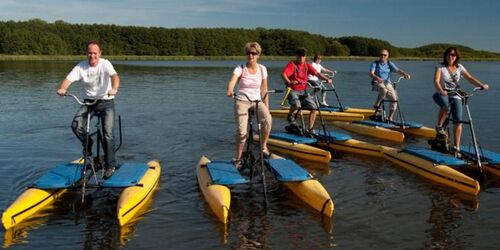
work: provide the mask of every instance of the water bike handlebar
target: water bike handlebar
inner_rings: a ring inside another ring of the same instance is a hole
[[[397,84],[398,83],[402,80],[406,78],[402,76],[400,76],[396,82],[393,82],[393,84]]]
[[[324,73],[323,75],[332,80],[331,87],[332,88],[328,88],[324,87],[324,83],[328,82],[326,80],[322,80],[320,85],[318,86],[312,86],[308,81],[308,85],[312,88],[315,89],[319,89],[323,88],[324,91],[335,91],[335,88],[333,83],[333,79],[337,73],[334,71],[335,72],[328,73]]]
[[[458,89],[454,90],[448,91],[448,94],[453,93],[451,94],[455,94],[461,98],[468,98],[473,96],[473,94],[468,94],[464,91],[461,89]],[[476,87],[471,91],[475,92],[479,90],[484,90],[484,87]]]
[[[325,87],[324,83],[327,81],[321,81],[321,84],[317,85],[310,84],[312,83],[308,81],[308,83],[307,83],[309,87],[315,90],[331,91],[335,91],[335,87],[332,82],[331,87],[332,88],[329,88]]]
[[[311,87],[313,89],[322,89],[323,85],[323,83],[322,83],[319,85],[314,85],[312,84],[308,81],[307,83],[309,87]],[[330,90],[329,88],[328,90]]]
[[[68,93],[64,95],[64,97],[69,96],[73,98],[77,103],[83,106],[91,106],[96,104],[98,100],[99,99],[89,100],[82,100],[84,101],[80,100],[77,96]]]
[[[333,79],[335,77],[336,73],[334,72],[330,72],[332,73],[324,73],[325,76],[331,79]]]
[[[332,80],[332,85],[333,83],[333,78],[335,77],[336,73],[334,72],[330,73],[323,73],[323,75],[327,77],[327,78]],[[328,82],[325,80],[321,80],[321,84],[326,83],[324,82]]]
[[[272,90],[268,90],[266,94],[265,94],[262,99],[263,101],[267,97],[269,93],[283,93],[283,90],[275,89],[270,89]],[[237,94],[233,93],[233,97],[234,99],[237,95],[241,95],[245,96],[246,99],[251,102],[259,102],[262,100],[254,100],[254,101],[249,98],[245,93],[239,93]]]

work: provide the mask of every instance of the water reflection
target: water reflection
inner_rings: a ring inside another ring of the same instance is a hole
[[[33,217],[27,220],[20,224],[5,230],[4,234],[3,247],[7,248],[15,244],[28,243],[27,239],[30,231],[38,228],[41,226],[46,224],[48,220],[48,216],[53,213],[50,212],[51,208],[47,208],[47,210],[42,211],[37,214]]]
[[[277,200],[274,194],[277,188],[275,184],[268,183],[268,203],[263,199],[262,186],[254,184],[242,189],[239,189],[232,191],[232,202],[230,211],[229,234],[230,237],[237,240],[231,240],[230,245],[234,249],[254,249],[261,248],[268,245],[268,236],[272,227],[268,215],[268,210],[275,206]]]
[[[57,223],[64,220],[74,221],[69,224],[64,227],[73,226],[81,228],[81,232],[84,240],[83,244],[84,248],[92,249],[97,248],[116,248],[124,245],[134,237],[135,226],[145,215],[151,211],[151,207],[154,198],[147,200],[145,205],[138,211],[137,216],[132,219],[128,224],[120,227],[116,220],[116,204],[118,200],[119,191],[113,190],[98,190],[85,196],[85,203],[81,204],[81,195],[79,191],[70,191],[64,195],[52,205],[35,214],[34,216],[16,226],[5,231],[3,245],[5,249],[15,244],[28,243],[28,239],[29,231],[37,229],[44,225]]]
[[[428,249],[466,249],[470,247],[465,236],[467,235],[467,228],[464,228],[464,224],[463,220],[468,209],[475,210],[478,208],[478,204],[473,197],[454,197],[450,198],[446,196],[435,194],[430,194],[431,202],[431,206],[429,216],[427,222],[431,227],[425,231],[426,235],[426,239],[423,243],[423,248]]]
[[[309,237],[309,232],[301,232],[299,224],[316,224],[317,228],[321,228],[327,239],[333,240],[333,227],[332,218],[323,215],[315,210],[297,197],[282,184],[275,180],[273,176],[268,175],[266,179],[267,183],[268,201],[265,201],[261,182],[248,185],[238,185],[231,188],[231,207],[229,213],[229,224],[220,223],[210,211],[209,206],[204,200],[200,190],[198,197],[204,201],[204,208],[207,212],[207,216],[211,217],[215,228],[219,235],[221,244],[228,244],[233,249],[269,249],[273,246],[271,236],[275,234],[285,225],[286,230],[290,230],[288,237],[289,242],[293,247],[293,241],[302,240]],[[292,229],[289,228],[291,222],[293,225]],[[301,165],[307,165],[307,163],[301,162]],[[315,165],[318,163],[310,163],[309,164]],[[324,167],[319,171],[324,171]]]

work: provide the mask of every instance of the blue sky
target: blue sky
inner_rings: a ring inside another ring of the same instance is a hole
[[[457,0],[453,1],[439,0],[261,0],[137,0],[0,0],[0,20],[25,20],[37,18],[50,22],[61,20],[71,23],[91,23],[173,28],[182,27],[195,27],[280,28],[306,31],[331,37],[349,36],[354,35],[383,39],[398,47],[416,47],[432,43],[453,43],[465,45],[476,49],[500,52],[500,18],[497,14],[500,10],[500,0]]]

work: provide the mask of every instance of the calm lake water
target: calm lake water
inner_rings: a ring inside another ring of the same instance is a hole
[[[59,202],[43,216],[23,225],[13,232],[5,232],[3,246],[15,249],[233,249],[466,249],[496,249],[500,243],[500,189],[494,185],[486,185],[476,200],[463,198],[456,192],[430,183],[383,160],[349,154],[337,154],[326,169],[303,161],[329,192],[335,204],[335,211],[332,220],[323,218],[275,182],[270,184],[269,204],[266,208],[258,188],[240,187],[234,189],[229,224],[224,228],[210,211],[197,186],[195,167],[201,155],[206,155],[211,159],[228,160],[233,157],[234,118],[232,112],[233,101],[225,96],[227,82],[235,65],[242,63],[234,61],[198,62],[113,62],[122,79],[122,86],[116,100],[117,110],[122,117],[123,145],[117,155],[119,162],[143,162],[153,159],[161,160],[162,168],[161,183],[145,215],[134,224],[119,229],[113,218],[117,193],[97,189],[87,207],[74,207],[76,197],[69,195]],[[77,62],[0,62],[0,175],[4,178],[0,185],[0,211],[5,210],[28,185],[44,172],[56,165],[79,157],[81,149],[69,126],[77,107],[72,99],[58,97],[55,93],[59,83]],[[492,90],[475,93],[470,104],[480,143],[485,148],[500,152],[499,118],[498,113],[500,90],[496,81],[500,72],[500,62],[464,62],[465,67],[479,79],[490,84]],[[412,76],[412,80],[398,85],[402,109],[408,119],[434,127],[438,109],[432,101],[434,62],[395,62]],[[323,65],[340,71],[334,82],[343,102],[352,107],[371,107],[376,94],[370,91],[368,72],[369,62],[347,61],[326,61]],[[270,88],[283,88],[279,75],[285,62],[263,62],[268,67]],[[406,144],[426,146],[425,139],[411,138]],[[278,109],[281,94],[272,96],[271,106]],[[284,120],[275,119],[273,130],[283,130]],[[383,141],[353,135],[357,139],[391,145]],[[81,86],[77,82],[70,88],[73,93],[80,94]],[[464,144],[468,144],[469,133],[464,132]],[[464,82],[468,91],[473,86]]]

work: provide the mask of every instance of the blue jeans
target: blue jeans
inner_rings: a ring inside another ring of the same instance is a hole
[[[75,115],[72,122],[72,129],[74,133],[81,142],[83,147],[85,147],[87,117],[90,111],[90,117],[97,116],[101,119],[101,125],[103,129],[103,146],[105,157],[105,161],[106,167],[116,167],[115,146],[113,131],[115,115],[114,100],[101,100],[93,106],[81,106]],[[91,152],[92,144],[92,140],[89,135],[88,152]]]
[[[461,99],[456,97],[457,96],[442,96],[439,92],[438,94],[437,92],[433,94],[433,99],[438,106],[440,106],[440,108],[444,108],[448,109],[448,112],[451,112],[454,123],[458,121],[462,121],[463,111],[462,105],[462,101]]]

